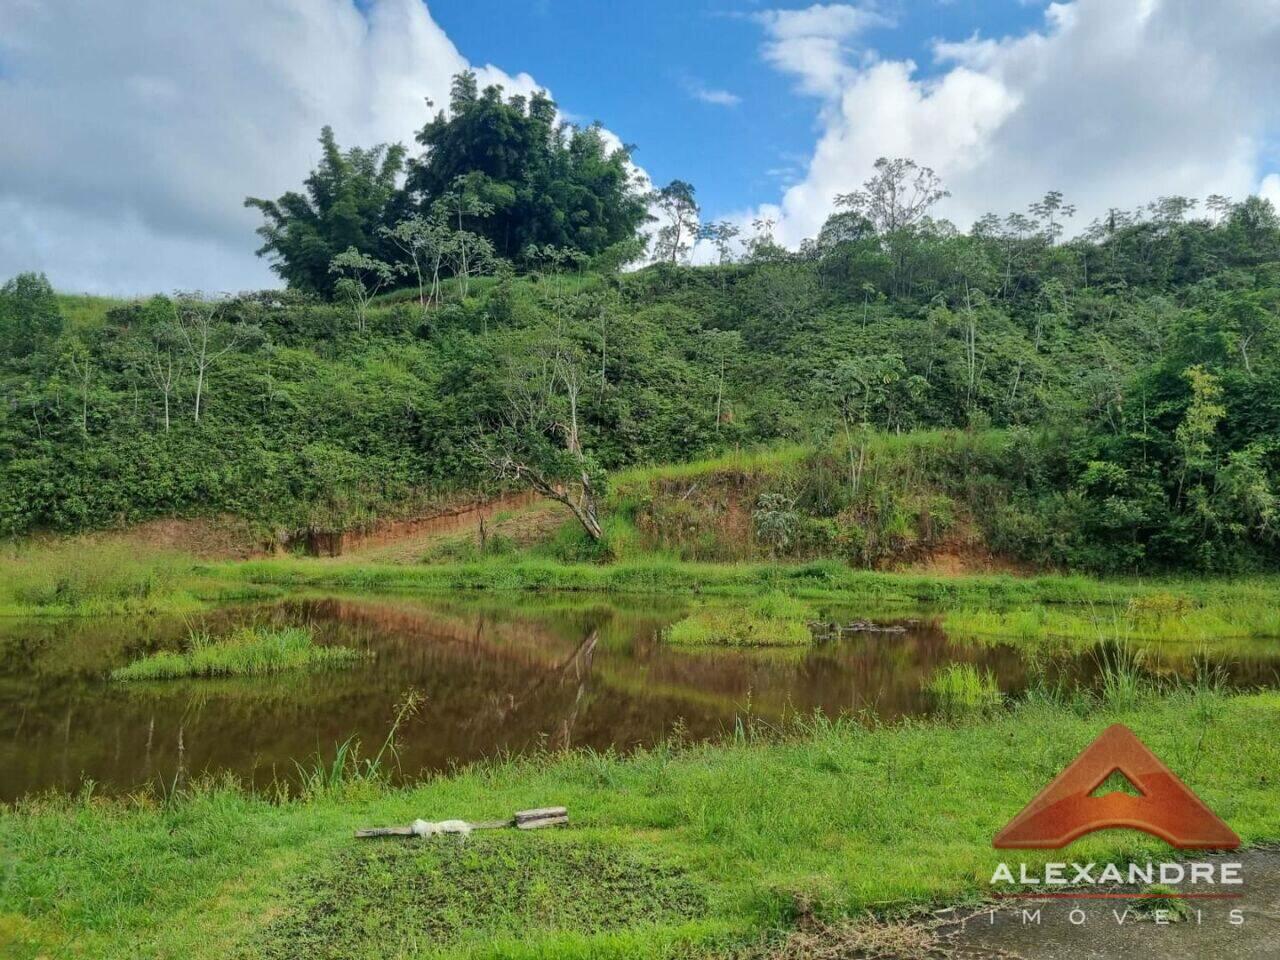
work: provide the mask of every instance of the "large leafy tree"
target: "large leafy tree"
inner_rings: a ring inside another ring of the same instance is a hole
[[[556,245],[595,255],[632,238],[647,215],[646,201],[636,182],[627,147],[612,147],[597,124],[583,128],[558,121],[555,104],[542,92],[505,98],[501,86],[490,86],[478,92],[474,74],[464,73],[455,78],[448,112],[441,111],[416,135],[425,152],[410,165],[407,187],[423,213],[446,195],[464,193],[493,208],[489,216],[470,218],[463,226],[488,238],[499,256],[514,260],[531,246]]]
[[[405,149],[400,145],[379,145],[369,149],[355,148],[344,151],[339,147],[332,129],[326,125],[321,134],[322,160],[306,180],[303,192],[289,191],[275,201],[249,197],[244,205],[260,210],[266,221],[257,231],[264,241],[257,254],[272,258],[272,269],[292,288],[332,296],[338,277],[330,268],[334,257],[351,248],[373,255],[388,255],[390,244],[379,228],[399,219],[405,200],[398,182],[404,167]]]
[[[53,289],[44,274],[24,273],[11,279],[0,288],[0,354],[13,359],[29,357],[52,342],[61,332],[63,321]]]

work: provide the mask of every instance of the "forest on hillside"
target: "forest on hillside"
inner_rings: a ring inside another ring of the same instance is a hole
[[[215,298],[187,292],[85,307],[29,273],[0,288],[0,529],[9,535],[106,527],[158,516],[233,513],[271,530],[337,529],[407,512],[449,491],[528,486],[562,498],[600,551],[608,548],[602,517],[611,470],[790,440],[833,452],[847,481],[819,499],[800,487],[774,492],[823,520],[829,544],[779,544],[812,555],[850,540],[860,468],[875,436],[944,428],[990,439],[937,464],[1002,553],[1038,564],[1099,570],[1276,568],[1280,451],[1280,218],[1264,199],[1164,197],[1078,226],[1069,199],[1051,191],[1025,211],[985,217],[964,232],[933,214],[945,190],[933,172],[906,159],[884,159],[861,189],[842,196],[820,234],[793,251],[779,247],[766,220],[747,230],[701,219],[693,186],[679,181],[646,193],[634,177],[626,148],[610,148],[600,130],[557,124],[550,100],[509,98],[460,76],[451,106],[423,126],[418,158],[396,145],[343,151],[326,129],[321,164],[298,193],[249,202],[264,214],[263,248],[288,288]],[[691,267],[686,259],[699,238],[716,249],[716,263]]]

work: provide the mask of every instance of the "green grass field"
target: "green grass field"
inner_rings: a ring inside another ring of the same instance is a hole
[[[1280,694],[1228,696],[1203,688],[1125,701],[1061,704],[1039,697],[969,722],[881,726],[813,721],[783,735],[747,727],[722,746],[665,746],[626,758],[580,753],[487,764],[407,788],[392,789],[367,776],[328,779],[303,800],[251,794],[228,784],[207,784],[166,799],[37,798],[0,814],[5,870],[0,893],[0,953],[7,957],[594,957],[703,956],[783,934],[800,910],[826,918],[908,914],[920,907],[981,899],[998,855],[989,844],[994,833],[1111,721],[1126,722],[1249,843],[1280,839],[1274,772],[1280,764]],[[447,818],[487,819],[550,803],[570,808],[572,828],[542,835],[500,830],[468,839],[354,841],[355,827]],[[1168,849],[1145,835],[1113,831],[1094,835],[1070,848],[1072,858],[1094,860],[1158,854]],[[1030,863],[1062,855],[1050,851],[1025,857]]]

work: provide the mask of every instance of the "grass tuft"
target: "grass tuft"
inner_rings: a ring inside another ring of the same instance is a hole
[[[317,645],[309,628],[294,627],[282,629],[244,627],[223,638],[214,639],[205,631],[190,631],[185,652],[159,652],[112,671],[111,678],[118,681],[158,680],[195,677],[262,676],[303,669],[317,669],[347,664],[364,656],[362,652],[342,647]]]
[[[1155,884],[1144,890],[1145,896],[1134,901],[1132,911],[1141,918],[1158,919],[1176,923],[1189,919],[1191,915],[1191,909],[1187,901],[1183,898],[1169,885]]]
[[[972,712],[992,709],[999,706],[1003,699],[994,675],[988,670],[979,671],[974,665],[967,663],[951,663],[936,671],[928,681],[927,688],[937,700],[940,707],[944,712]]]
[[[741,607],[707,606],[668,627],[663,636],[670,643],[678,645],[773,646],[798,646],[812,643],[812,633],[808,624],[816,613],[808,603],[774,590]]]

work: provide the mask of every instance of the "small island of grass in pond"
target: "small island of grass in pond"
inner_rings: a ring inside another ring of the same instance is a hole
[[[296,670],[316,669],[348,664],[365,656],[361,651],[339,646],[323,646],[316,643],[310,629],[298,627],[279,629],[259,627],[243,627],[224,637],[214,638],[204,631],[191,631],[185,652],[162,652],[151,655],[112,671],[112,680],[124,681],[233,676],[261,676]]]
[[[967,663],[951,663],[936,671],[928,681],[927,688],[937,699],[939,707],[945,712],[963,712],[988,710],[1000,705],[1003,699],[996,680],[990,670],[979,671],[974,665]]]
[[[815,611],[805,602],[778,592],[770,592],[743,606],[710,606],[700,609],[669,627],[663,634],[668,643],[679,645],[768,646],[797,646],[811,644],[813,637],[808,624],[815,616]]]

